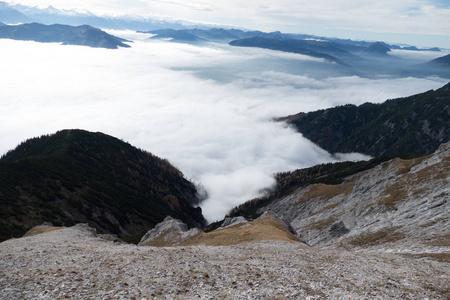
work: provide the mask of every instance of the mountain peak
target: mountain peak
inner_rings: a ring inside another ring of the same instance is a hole
[[[372,44],[367,48],[363,51],[365,52],[377,54],[386,55],[387,53],[387,52],[391,51],[387,44],[386,44],[382,42],[376,42]]]

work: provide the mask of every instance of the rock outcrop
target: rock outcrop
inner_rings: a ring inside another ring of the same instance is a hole
[[[151,230],[146,233],[143,237],[139,243],[140,246],[173,246],[182,243],[190,238],[195,235],[199,234],[201,231],[197,228],[188,229],[188,226],[180,220],[172,218],[171,216],[167,216],[164,221],[158,224]]]
[[[248,221],[245,217],[241,216],[236,216],[238,217],[226,217],[223,222],[220,228],[226,228],[230,226],[238,224],[247,223]]]

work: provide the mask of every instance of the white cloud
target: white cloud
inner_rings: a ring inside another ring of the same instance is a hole
[[[212,221],[220,218],[233,206],[259,195],[261,190],[273,184],[272,174],[334,160],[331,156],[283,124],[271,122],[271,118],[348,103],[360,104],[367,101],[380,102],[386,99],[413,94],[442,86],[446,81],[438,78],[414,78],[369,80],[357,77],[335,77],[316,79],[294,72],[283,72],[283,65],[319,63],[324,68],[331,63],[290,56],[282,53],[224,46],[196,46],[155,41],[136,41],[130,49],[109,50],[5,40],[0,40],[2,72],[0,76],[0,116],[0,152],[4,153],[25,139],[67,128],[80,128],[92,131],[101,131],[125,140],[157,155],[168,159],[188,177],[204,185],[210,198],[203,206],[207,218]],[[218,72],[225,73],[220,79],[207,77]],[[281,65],[275,66],[269,63],[277,60]]]

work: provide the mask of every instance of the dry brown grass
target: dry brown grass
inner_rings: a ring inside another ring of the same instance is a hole
[[[311,230],[321,230],[328,227],[329,226],[337,220],[337,217],[331,217],[331,218],[324,220],[320,220],[322,221],[315,222],[307,226],[306,229]]]
[[[388,196],[376,202],[380,205],[383,205],[390,209],[395,209],[397,204],[398,203],[408,198],[408,190],[410,190],[413,196],[418,196],[426,192],[428,188],[421,186],[419,182],[432,180],[435,181],[448,181],[448,171],[450,168],[450,158],[443,158],[444,168],[437,168],[433,165],[424,168],[413,174],[407,174],[412,167],[420,163],[428,157],[423,157],[411,160],[399,160],[399,168],[403,171],[399,172],[405,176],[393,184],[387,187],[385,192]]]
[[[44,233],[49,232],[56,230],[62,229],[64,227],[46,226],[35,226],[27,232],[25,233],[23,237],[28,237],[33,236]]]
[[[448,235],[436,237],[433,237],[433,239],[426,242],[427,245],[442,247],[450,247],[450,234],[448,234]]]
[[[419,180],[427,180],[431,179],[436,180],[448,180],[449,175],[450,163],[450,157],[444,157],[441,162],[442,168],[437,168],[433,165],[426,167],[422,169],[417,172],[417,176]]]
[[[349,240],[348,243],[353,246],[364,247],[372,246],[381,244],[391,242],[397,241],[404,238],[404,234],[397,230],[399,229],[394,227],[395,228],[386,228],[376,232],[368,233],[358,236]]]
[[[405,253],[400,255],[411,258],[420,259],[426,258],[440,262],[450,263],[450,253],[425,253],[415,254]]]
[[[288,231],[280,224],[271,218],[264,219],[232,226],[223,229],[219,229],[208,233],[203,232],[193,237],[180,245],[184,246],[199,245],[203,244],[210,246],[225,246],[251,242],[264,241],[271,241],[275,240],[279,241],[298,242],[298,238]]]
[[[411,169],[413,167],[419,164],[426,159],[430,158],[432,156],[430,155],[426,156],[423,156],[418,158],[407,160],[405,160],[399,159],[398,165],[399,169],[399,172],[396,174],[398,175],[408,173]]]
[[[315,184],[309,186],[309,189],[302,198],[308,199],[312,199],[320,197],[326,199],[330,199],[336,196],[343,194],[346,196],[350,195],[353,190],[354,185],[353,182],[347,182],[337,185]]]
[[[385,192],[388,196],[377,201],[378,205],[383,205],[390,209],[395,209],[397,203],[403,201],[408,197],[408,193],[404,186],[405,185],[401,182],[396,182],[395,184],[391,185],[387,188]]]

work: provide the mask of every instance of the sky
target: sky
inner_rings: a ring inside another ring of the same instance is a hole
[[[403,43],[423,47],[435,47],[450,48],[450,1],[446,0],[325,0],[233,0],[221,1],[199,0],[46,0],[6,0],[6,2],[35,6],[46,7],[50,5],[62,9],[69,9],[88,10],[95,13],[115,15],[122,14],[129,14],[147,16],[154,16],[208,23],[219,24],[265,31],[278,31],[293,33],[303,33],[323,36],[378,41],[384,41],[390,43]]]
[[[0,75],[0,153],[5,153],[26,139],[66,129],[77,128],[111,135],[168,160],[183,172],[185,177],[203,186],[209,197],[201,206],[208,221],[220,220],[233,207],[263,194],[263,190],[274,186],[274,173],[293,170],[342,159],[368,159],[360,155],[352,154],[336,157],[319,148],[284,123],[274,122],[273,118],[351,103],[360,104],[368,101],[378,103],[390,99],[415,94],[443,86],[449,80],[436,77],[422,78],[384,78],[371,79],[344,75],[328,76],[332,63],[323,60],[300,55],[262,49],[232,47],[225,44],[192,45],[150,40],[147,35],[130,32],[111,32],[117,35],[134,41],[131,48],[114,50],[0,39],[2,71]],[[395,55],[412,56],[425,61],[443,54],[434,52],[413,52],[403,51]],[[304,72],[312,68],[322,70],[327,76],[311,76]]]

